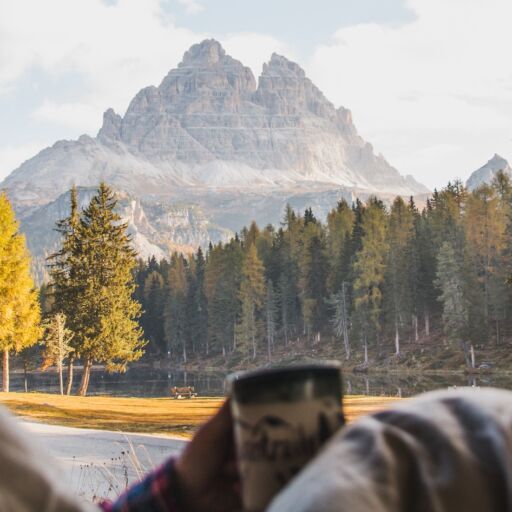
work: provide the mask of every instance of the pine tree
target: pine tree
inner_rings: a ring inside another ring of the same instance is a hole
[[[54,365],[56,365],[59,377],[59,384],[60,394],[64,395],[63,376],[63,366],[65,359],[74,351],[70,344],[74,334],[66,327],[66,316],[62,313],[56,313],[45,325],[45,334],[42,343],[44,345],[42,370]]]
[[[90,204],[82,213],[77,230],[77,236],[80,253],[76,268],[77,278],[83,285],[82,294],[77,298],[79,305],[78,326],[71,329],[80,340],[79,351],[84,368],[78,394],[86,395],[93,362],[105,363],[108,371],[125,371],[127,363],[138,360],[142,356],[145,343],[142,338],[143,334],[138,322],[141,312],[140,304],[132,298],[135,287],[133,272],[137,263],[130,239],[126,232],[127,226],[115,211],[117,201],[113,192],[105,183],[101,183],[97,193],[91,200]]]
[[[327,279],[329,272],[329,265],[322,233],[318,232],[310,235],[306,235],[304,254],[302,260],[302,272],[303,308],[305,323],[309,329],[312,329],[315,333],[318,340],[320,336],[320,332],[326,321],[327,316],[325,299],[327,296]]]
[[[428,200],[425,208],[420,216],[416,218],[415,227],[415,239],[414,241],[418,258],[417,274],[414,278],[417,283],[417,312],[422,314],[423,318],[425,335],[430,337],[431,323],[432,315],[436,313],[439,308],[438,295],[438,291],[434,285],[437,269],[437,256],[439,249],[436,245],[432,222],[432,207],[430,201]]]
[[[331,295],[327,302],[333,310],[333,314],[331,321],[335,335],[343,338],[345,353],[345,358],[349,361],[350,355],[349,328],[348,304],[346,288],[346,284],[344,281],[339,292]]]
[[[163,313],[165,301],[165,291],[164,278],[158,270],[152,270],[146,276],[142,285],[142,297],[139,299],[144,309],[140,322],[143,329],[145,337],[148,341],[148,346],[160,353],[165,350],[163,343],[164,339],[163,324]]]
[[[241,305],[239,292],[242,279],[242,273],[244,254],[240,241],[236,236],[227,245],[217,244],[208,255],[208,260],[205,275],[205,291],[208,303],[208,336],[210,348],[226,357],[227,353],[236,349],[237,342],[236,335],[236,325],[241,312]]]
[[[259,322],[259,318],[265,297],[265,286],[263,265],[257,254],[256,246],[252,243],[247,252],[243,268],[243,276],[240,287],[240,299],[242,308],[240,321],[238,327],[240,348],[247,350],[250,347],[252,351],[252,358],[256,358],[257,348],[257,343],[260,333]]]
[[[19,233],[18,226],[15,216],[5,192],[0,194],[0,349],[3,353],[3,392],[9,392],[9,353],[13,351],[18,352],[36,343],[41,333],[40,324],[40,307],[38,299],[38,294],[30,274],[30,259],[26,248],[24,236]]]
[[[287,230],[280,229],[276,236],[275,248],[277,261],[275,278],[277,283],[277,290],[278,300],[280,311],[279,318],[285,346],[287,346],[289,341],[290,336],[294,334],[297,328],[301,315],[299,295],[299,267],[297,259],[297,251],[292,248],[292,245],[295,241],[295,236]],[[295,218],[289,211],[288,216],[292,219],[289,224],[294,230]]]
[[[164,331],[168,349],[168,354],[172,355],[181,352],[182,362],[187,363],[188,355],[186,306],[187,288],[188,287],[185,262],[182,255],[174,253],[171,259],[171,264],[169,274],[167,281],[168,289],[168,293],[167,300],[164,311]]]
[[[329,278],[329,287],[332,292],[337,292],[341,289],[342,283],[347,281],[347,266],[345,260],[349,248],[351,236],[354,224],[355,215],[353,211],[345,200],[340,200],[335,210],[334,208],[327,216],[327,240],[329,260],[332,262],[331,267],[331,272]]]
[[[497,262],[494,275],[491,280],[490,284],[491,308],[491,313],[494,318],[495,326],[495,336],[496,344],[500,343],[502,329],[507,323],[507,317],[511,308],[512,300],[511,287],[507,283],[507,277],[512,271],[512,184],[509,176],[502,171],[498,171],[496,174],[492,184],[498,199],[498,209],[500,214],[504,220],[504,246],[497,256]]]
[[[198,248],[195,258],[195,285],[192,300],[194,315],[194,321],[192,327],[192,336],[196,339],[199,346],[207,355],[209,354],[208,333],[208,303],[205,291],[205,285],[206,263],[202,250]]]
[[[397,197],[392,205],[388,223],[387,237],[389,248],[387,257],[385,281],[385,292],[387,299],[387,311],[388,323],[393,326],[395,345],[395,355],[400,356],[400,341],[406,318],[412,317],[413,312],[411,291],[408,269],[410,262],[410,255],[408,251],[414,232],[414,219],[411,211],[401,197]]]
[[[275,341],[276,329],[277,307],[276,295],[272,281],[268,279],[266,286],[267,294],[266,292],[265,309],[266,330],[267,344],[267,353],[268,361],[270,362],[272,358],[272,352]]]
[[[481,313],[485,326],[489,328],[490,321],[494,320],[498,323],[501,316],[501,306],[504,300],[505,292],[504,287],[505,277],[502,271],[503,266],[501,259],[506,243],[506,212],[500,208],[500,201],[493,186],[483,185],[468,196],[465,211],[465,233],[475,271],[481,286],[483,299],[482,303],[483,309]],[[499,324],[496,329],[499,331]],[[488,336],[487,331],[484,336]]]
[[[372,197],[362,214],[362,226],[361,249],[357,254],[354,266],[355,279],[354,284],[354,302],[356,325],[362,340],[365,354],[365,364],[368,364],[368,341],[371,336],[377,338],[381,329],[380,317],[381,313],[382,294],[381,287],[384,280],[388,247],[387,238],[387,224],[386,213],[382,202]]]
[[[74,350],[70,355],[68,361],[68,372],[66,390],[68,396],[71,392],[73,381],[73,367],[75,358],[80,356],[79,350],[83,341],[81,337],[82,330],[79,323],[80,316],[81,298],[85,289],[86,274],[79,271],[82,254],[82,245],[78,235],[79,221],[78,192],[74,185],[70,191],[70,211],[69,216],[57,222],[56,230],[61,236],[61,248],[48,258],[51,282],[49,288],[49,293],[52,299],[51,313],[63,313],[67,319],[68,327],[75,333],[71,342]]]
[[[439,298],[443,308],[443,326],[446,337],[450,341],[459,343],[462,348],[466,363],[468,367],[470,366],[469,351],[466,340],[468,335],[469,322],[469,308],[467,300],[464,294],[464,283],[463,270],[460,261],[457,260],[456,252],[452,244],[447,241],[441,247],[438,257],[438,265],[436,285],[440,290],[441,294]]]

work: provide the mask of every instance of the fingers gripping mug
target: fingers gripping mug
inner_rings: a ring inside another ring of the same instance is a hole
[[[232,399],[231,403],[238,463],[241,479],[244,510],[251,512],[263,511],[273,498],[284,486],[318,451],[323,444],[343,423],[341,403],[341,376],[339,364],[331,362],[236,373],[228,377]]]

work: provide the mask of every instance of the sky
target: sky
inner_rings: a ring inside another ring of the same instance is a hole
[[[159,84],[168,71],[177,65],[190,45],[212,36],[220,41],[228,53],[252,68],[256,76],[274,51],[298,62],[332,103],[351,109],[358,133],[403,174],[410,174],[430,188],[441,187],[454,178],[465,179],[496,153],[512,161],[512,67],[509,56],[512,7],[510,0],[313,0],[25,0],[0,0],[0,180],[33,155],[60,139],[74,139],[84,133],[95,136],[101,125],[103,112],[110,106],[123,115],[131,99],[143,86]]]

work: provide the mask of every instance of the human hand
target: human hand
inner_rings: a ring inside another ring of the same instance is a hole
[[[175,467],[179,481],[182,503],[186,511],[195,512],[229,512],[241,510],[238,473],[236,465],[233,435],[233,428],[229,400],[227,400],[216,415],[205,424],[196,434],[176,463]]]

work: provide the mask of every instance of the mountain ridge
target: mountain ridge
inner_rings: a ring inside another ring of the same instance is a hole
[[[332,104],[298,64],[274,52],[256,81],[250,68],[228,55],[217,41],[210,39],[194,45],[185,53],[179,65],[169,71],[158,86],[151,85],[140,90],[133,98],[123,117],[110,108],[105,111],[102,124],[96,137],[82,135],[76,140],[62,140],[45,149],[13,171],[3,182],[21,219],[33,218],[39,209],[64,195],[73,186],[96,187],[101,180],[147,204],[156,202],[194,205],[220,229],[240,229],[247,220],[278,222],[280,218],[266,214],[289,199],[300,205],[304,197],[317,204],[322,212],[334,206],[332,196],[355,198],[375,194],[385,197],[425,194],[428,190],[409,176],[402,176],[357,133],[350,110]],[[218,204],[226,204],[226,213],[218,208]]]

